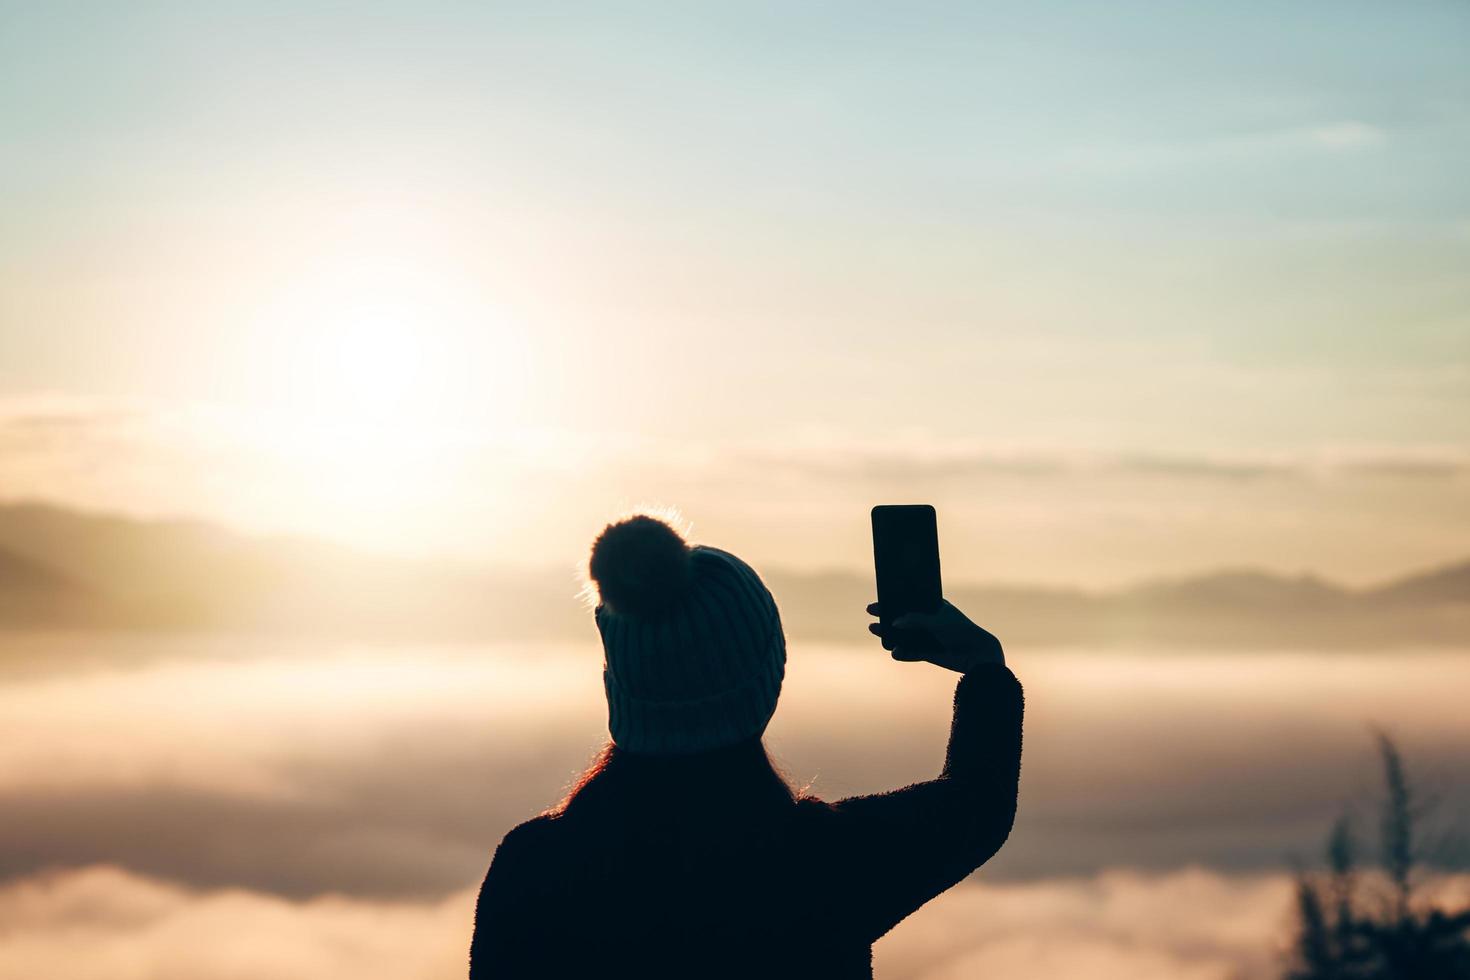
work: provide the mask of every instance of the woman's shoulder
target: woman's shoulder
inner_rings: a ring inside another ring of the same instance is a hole
[[[832,803],[819,797],[803,794],[794,801],[794,807],[792,811],[794,819],[798,824],[820,824],[830,820],[837,816],[838,812]]]
[[[555,812],[547,812],[532,818],[516,826],[506,833],[496,849],[496,859],[504,855],[509,858],[536,854],[553,846],[557,838],[563,831],[559,814]]]
[[[545,878],[547,871],[559,861],[566,849],[558,843],[561,833],[557,815],[549,812],[533,818],[518,825],[505,834],[494,851],[482,889],[495,885],[507,890],[522,891]]]

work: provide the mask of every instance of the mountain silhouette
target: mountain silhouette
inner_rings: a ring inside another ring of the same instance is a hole
[[[1371,590],[1368,594],[1376,600],[1416,605],[1470,602],[1470,560],[1462,563],[1406,577]]]
[[[76,582],[55,570],[35,561],[0,548],[0,593],[12,595],[23,595],[29,593],[40,595],[52,595],[77,592],[79,588]]]
[[[593,630],[570,571],[483,567],[449,561],[386,557],[312,539],[248,536],[201,522],[140,520],[37,503],[0,505],[0,628],[60,628],[272,631],[386,639],[587,641]],[[1470,561],[1357,590],[1313,576],[1282,576],[1246,568],[1156,580],[1113,591],[949,583],[945,593],[962,608],[981,610],[1006,641],[1036,646],[1122,644],[1141,647],[1338,648],[1465,644],[1470,641]],[[764,569],[793,638],[834,642],[867,642],[861,608],[873,597],[871,576],[851,571],[801,572]]]
[[[60,622],[75,621],[83,612],[91,597],[90,591],[70,577],[43,563],[0,547],[0,625],[42,627]]]

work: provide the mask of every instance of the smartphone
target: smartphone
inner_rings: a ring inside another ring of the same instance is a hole
[[[935,612],[942,602],[936,511],[932,505],[880,505],[872,508],[871,514],[877,594],[881,609],[880,622],[884,628],[883,647],[891,651],[898,646],[915,650],[935,649],[938,644],[923,630],[892,630],[892,620],[910,612]]]

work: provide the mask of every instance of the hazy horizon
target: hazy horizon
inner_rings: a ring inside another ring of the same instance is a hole
[[[33,496],[0,497],[0,510],[30,508],[103,523],[119,522],[139,528],[229,535],[246,544],[287,549],[294,547],[339,549],[341,557],[434,564],[483,571],[522,571],[571,575],[579,589],[586,584],[585,566],[590,540],[573,557],[549,556],[537,562],[514,557],[503,561],[500,553],[469,554],[455,551],[410,551],[372,546],[337,537],[301,531],[272,531],[184,513],[144,513],[68,504],[64,499]],[[1364,579],[1345,576],[1328,567],[1277,568],[1267,559],[1230,564],[1203,564],[1094,584],[1063,580],[971,579],[952,577],[947,581],[962,587],[1080,590],[1099,594],[1222,575],[1251,574],[1318,581],[1352,590],[1385,586],[1406,577],[1465,565],[1470,552],[1447,551],[1436,558]],[[867,576],[872,574],[871,553],[854,564],[773,564],[767,569],[777,574]],[[609,521],[630,513],[672,514],[692,543],[707,543],[681,510],[648,502],[609,512]],[[958,562],[961,568],[970,568],[970,563]]]

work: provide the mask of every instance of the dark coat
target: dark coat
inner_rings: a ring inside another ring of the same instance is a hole
[[[974,669],[959,681],[945,766],[938,778],[882,794],[826,802],[781,792],[744,793],[737,805],[723,806],[708,795],[611,810],[573,800],[564,811],[535,818],[508,833],[497,850],[480,892],[470,959],[470,980],[531,977],[748,978],[809,977],[872,978],[871,945],[921,905],[963,879],[1000,849],[1011,828],[1017,804],[1023,700],[1020,684],[1003,665]]]

